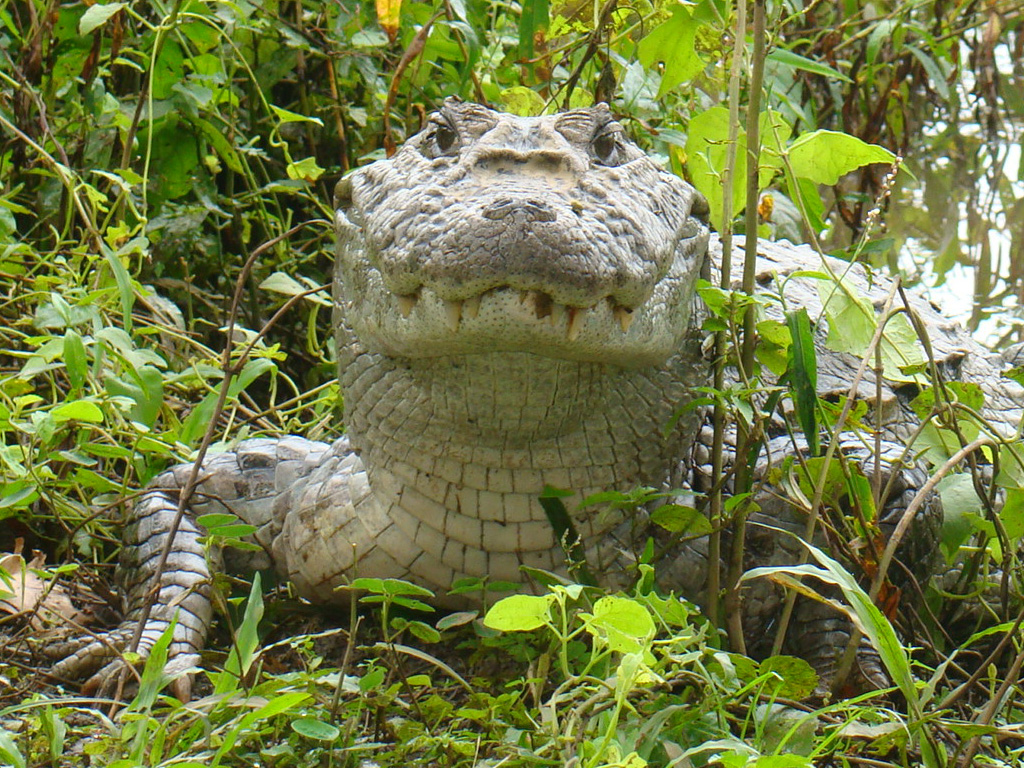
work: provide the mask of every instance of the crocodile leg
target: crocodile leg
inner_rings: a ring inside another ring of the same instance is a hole
[[[785,650],[808,660],[819,676],[819,693],[830,690],[852,633],[849,620],[829,603],[798,597],[786,637]],[[782,528],[803,537],[807,518],[775,486],[765,486],[755,498],[761,508],[750,516],[747,543],[747,566],[796,564],[807,560],[803,547],[793,538],[770,528]],[[878,557],[928,476],[924,469],[903,455],[903,445],[883,441],[880,458],[879,487],[887,492],[875,519],[881,536],[874,544]],[[912,578],[923,578],[934,569],[942,512],[939,494],[932,492],[919,509],[896,551],[896,561],[890,568],[886,578],[900,591]],[[848,497],[840,494],[839,498],[825,499],[833,521],[819,520],[813,543],[832,554],[855,549],[851,539],[861,540],[862,552],[852,552],[853,560],[865,559],[864,568],[841,557],[852,573],[865,573],[864,589],[875,570],[861,535],[843,533],[850,529],[838,517],[853,515]],[[775,632],[765,632],[766,620],[771,623],[784,602],[783,591],[757,579],[745,592],[746,634],[760,655],[768,654]],[[849,686],[859,691],[889,684],[879,656],[866,640],[861,641]],[[866,479],[874,477],[875,457],[856,436],[841,436],[839,450],[850,469],[857,469]],[[838,589],[812,584],[825,598],[839,598]],[[778,467],[779,441],[771,441],[772,464]],[[760,473],[763,477],[768,467],[761,467]]]
[[[257,527],[255,541],[268,550],[277,529],[273,504],[313,470],[329,447],[325,444],[294,437],[278,439],[256,439],[242,442],[234,452],[212,455],[204,460],[194,492],[188,502],[163,569],[157,570],[179,507],[180,496],[195,465],[177,465],[156,478],[127,515],[119,575],[126,588],[128,609],[122,625],[97,639],[87,639],[53,667],[53,675],[75,679],[92,673],[84,688],[90,692],[110,684],[125,666],[121,654],[128,649],[144,615],[149,594],[156,593],[140,635],[137,652],[144,660],[163,632],[176,617],[167,670],[171,674],[195,666],[212,619],[210,568],[202,538],[205,532],[195,521],[201,515],[226,511]],[[269,558],[257,556],[234,564],[266,568]]]

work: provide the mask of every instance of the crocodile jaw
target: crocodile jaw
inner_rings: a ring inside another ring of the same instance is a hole
[[[691,186],[663,170],[627,141],[621,146],[624,162],[613,167],[594,161],[589,137],[602,113],[597,109],[564,116],[532,119],[504,116],[491,126],[491,115],[456,113],[467,146],[455,156],[433,156],[423,148],[425,133],[409,141],[395,157],[359,170],[339,183],[339,204],[335,214],[338,243],[336,308],[339,316],[367,350],[398,358],[457,356],[485,352],[527,352],[551,358],[638,368],[662,364],[677,351],[690,326],[695,283],[706,253],[707,229],[690,213],[700,202]]]

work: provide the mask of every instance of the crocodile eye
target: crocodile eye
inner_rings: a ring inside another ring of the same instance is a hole
[[[618,164],[618,147],[617,134],[614,132],[607,132],[601,134],[594,139],[592,143],[593,151],[596,158],[602,165],[613,166]]]
[[[449,126],[445,125],[438,125],[433,132],[433,138],[437,147],[442,153],[446,153],[454,147],[458,138],[457,132]]]

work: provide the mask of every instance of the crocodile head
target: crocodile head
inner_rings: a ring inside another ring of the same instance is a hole
[[[482,106],[450,100],[393,157],[356,171],[339,182],[335,201],[338,242],[337,306],[343,322],[367,350],[395,358],[441,357],[495,351],[531,352],[551,358],[612,364],[630,368],[658,365],[676,352],[690,321],[693,291],[706,248],[707,230],[694,215],[705,203],[687,183],[660,168],[626,137],[604,105],[531,119],[499,113]]]

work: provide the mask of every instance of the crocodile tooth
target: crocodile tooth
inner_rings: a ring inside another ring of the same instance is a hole
[[[409,295],[400,295],[397,297],[400,312],[404,318],[408,318],[416,304],[418,297],[414,294]]]
[[[530,292],[526,290],[519,290],[519,300],[520,304],[526,304],[530,296]]]
[[[558,303],[552,303],[551,310],[549,317],[549,321],[552,327],[558,328],[562,326],[566,313],[566,305]]]
[[[585,313],[588,308],[583,308],[567,306],[568,314],[567,337],[569,342],[574,342],[578,339]]]
[[[551,315],[552,311],[553,301],[552,297],[545,293],[539,291],[535,291],[533,296],[534,300],[534,307],[535,315],[538,320],[542,319]]]
[[[445,300],[444,304],[446,315],[446,320],[450,331],[454,333],[458,330],[462,315],[462,310],[463,302],[459,301],[451,301]]]
[[[463,303],[463,316],[470,319],[475,319],[478,315],[482,297],[481,295],[477,295],[465,300]]]
[[[618,321],[623,333],[626,333],[633,321],[634,317],[633,310],[620,305],[614,307],[613,311],[614,315]]]

